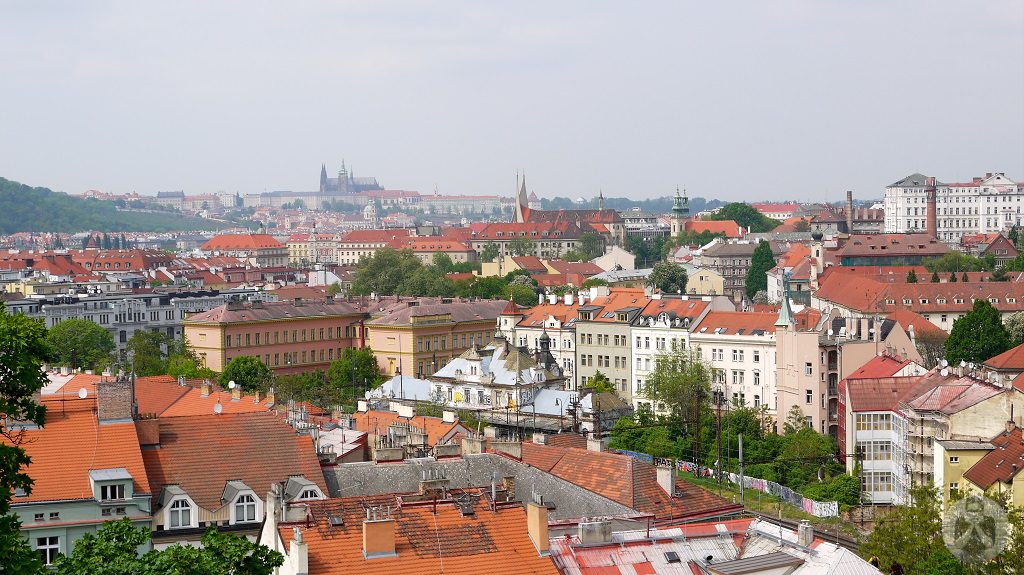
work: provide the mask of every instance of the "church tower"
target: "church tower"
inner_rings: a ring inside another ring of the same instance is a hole
[[[605,208],[605,203],[603,195],[603,190],[599,190],[598,207],[599,210],[604,210]]]
[[[349,175],[343,159],[341,168],[338,173],[337,186],[337,192],[340,194],[347,194],[351,193]]]
[[[320,177],[320,193],[323,193],[327,192],[328,184],[328,178],[325,164],[322,164],[322,167]]]
[[[528,221],[530,209],[525,182],[525,173],[520,181],[518,182],[519,186],[515,208],[515,223],[523,223]]]
[[[677,188],[672,210],[671,223],[671,236],[675,237],[682,233],[685,229],[685,224],[689,217],[689,211],[688,198],[684,191],[681,196],[678,186]]]

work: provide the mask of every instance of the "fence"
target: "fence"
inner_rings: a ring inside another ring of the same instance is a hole
[[[790,488],[775,482],[748,476],[744,476],[743,487],[752,489],[778,497],[787,503],[817,517],[834,517],[839,515],[839,507],[838,502],[819,502],[803,496]],[[689,474],[699,473],[701,477],[715,477],[715,471],[705,466],[698,467],[695,463],[681,460],[674,460],[674,465],[676,469]],[[654,465],[667,466],[673,466],[673,460],[653,457],[649,454],[625,450],[618,450],[619,453],[630,456]],[[740,484],[740,475],[733,473],[728,473],[723,475],[734,484]]]

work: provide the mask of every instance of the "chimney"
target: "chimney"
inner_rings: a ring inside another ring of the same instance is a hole
[[[206,397],[212,394],[212,386],[211,382],[207,379],[205,379],[202,384],[200,390],[200,397]]]
[[[597,437],[587,437],[587,450],[592,451],[598,452],[602,452],[604,447],[601,438]]]
[[[115,378],[101,378],[97,384],[97,416],[100,422],[115,421],[131,421],[135,416],[134,397],[134,385],[133,376],[129,374]]]
[[[270,387],[267,392],[266,397],[266,404],[272,407],[275,403],[275,391],[273,387]]]
[[[159,420],[155,418],[141,419],[135,422],[135,424],[140,446],[144,448],[152,446],[158,446],[160,442],[159,437]]]
[[[797,544],[804,547],[810,547],[814,539],[813,529],[808,520],[801,520],[798,527],[797,540]]]
[[[506,491],[506,496],[509,501],[515,500],[515,476],[505,476],[502,480],[503,486]]]
[[[847,233],[852,235],[853,231],[853,193],[851,189],[846,192],[847,199],[846,222],[847,229]]]
[[[290,544],[290,548],[288,554],[288,562],[291,568],[291,572],[297,575],[308,575],[309,571],[308,566],[308,548],[304,541],[302,533],[299,527],[295,527],[293,539]]]
[[[462,454],[464,455],[484,453],[484,438],[473,435],[463,435],[462,440]]]
[[[363,555],[365,559],[396,556],[395,527],[395,521],[389,517],[383,518],[383,509],[377,508],[367,509],[367,519],[363,521]]]
[[[446,410],[442,412],[442,422],[450,424],[454,423],[456,419],[456,415],[455,412]]]
[[[527,503],[527,514],[528,534],[535,547],[541,556],[547,556],[549,552],[548,517],[548,512],[547,508],[534,502]]]
[[[937,210],[936,185],[934,177],[927,177],[926,184],[927,223],[927,233],[930,238],[937,238]]]
[[[660,465],[656,467],[657,475],[657,481],[664,491],[671,496],[675,496],[674,468]]]
[[[1011,417],[1011,419],[1006,421],[1006,427],[1005,425],[1006,433],[1012,433],[1015,428],[1015,426],[1014,422]]]
[[[573,302],[574,298],[572,293],[570,292],[566,292],[564,296],[564,303],[569,306],[573,305]]]
[[[232,401],[238,401],[241,399],[242,391],[240,385],[236,384],[232,390],[231,388],[231,393]]]

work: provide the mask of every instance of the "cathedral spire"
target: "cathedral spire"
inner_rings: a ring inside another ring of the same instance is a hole
[[[519,187],[515,209],[515,223],[523,223],[527,221],[529,216],[529,204],[525,180],[525,172],[522,176],[521,180],[517,177]]]
[[[322,167],[320,177],[320,189],[321,193],[326,192],[327,190],[328,178],[325,164],[322,164]]]
[[[603,194],[603,190],[599,189],[598,208],[600,210],[604,210],[605,208],[605,204]]]

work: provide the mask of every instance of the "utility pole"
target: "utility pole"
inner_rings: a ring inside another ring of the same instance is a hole
[[[745,500],[744,498],[745,494],[744,485],[744,470],[743,447],[743,435],[738,433],[738,444],[740,484],[740,500],[741,505],[744,505]]]
[[[716,432],[717,442],[717,455],[716,472],[720,496],[722,492],[722,460],[721,437],[721,401],[717,402],[717,428]]]

